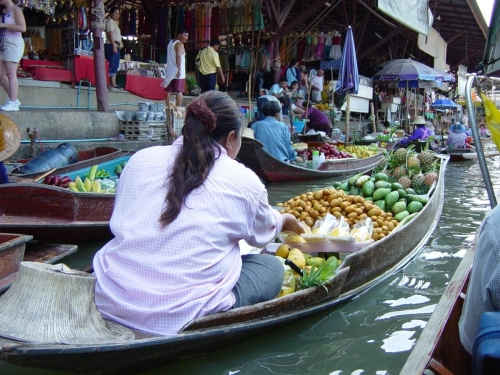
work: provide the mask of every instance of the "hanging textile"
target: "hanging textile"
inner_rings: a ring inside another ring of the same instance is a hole
[[[292,44],[291,53],[291,58],[295,58],[298,59],[298,45],[299,39],[297,38],[297,34],[293,33],[292,35],[292,39],[291,43],[294,43]]]
[[[220,15],[220,9],[217,5],[212,8],[211,23],[211,34],[210,39],[219,39],[220,33],[220,22],[221,24]]]
[[[204,6],[205,5],[201,4],[197,6],[196,14],[197,16],[196,21],[197,19],[197,39],[202,40],[204,39],[204,21],[205,23],[204,14]],[[206,47],[206,43],[202,42],[199,44],[199,48],[204,48]]]
[[[190,21],[191,28],[190,28],[189,32],[191,40],[195,40],[194,41],[198,40],[198,36],[197,29],[198,31],[197,24],[197,10],[195,5],[192,5],[189,11]]]
[[[342,54],[340,45],[341,41],[341,36],[339,32],[338,31],[334,31],[333,42],[330,54],[330,58],[332,59],[336,59],[340,58]]]
[[[305,62],[311,61],[309,59],[310,55],[311,47],[312,36],[308,33],[307,33],[304,39],[305,39],[305,46],[302,59]]]
[[[157,43],[156,47],[161,48],[161,49],[166,48],[166,43],[170,40],[170,36],[166,34],[168,29],[167,25],[171,23],[167,15],[167,8],[162,4],[158,9],[159,16],[157,28]]]
[[[297,59],[300,61],[304,62],[304,55],[306,44],[306,39],[303,37],[301,37],[298,43],[297,54]]]
[[[122,10],[121,15],[120,30],[122,31],[123,35],[130,35],[128,34],[130,23],[130,9],[126,8]]]
[[[314,33],[316,34],[312,34],[311,39],[311,44],[308,57],[308,61],[315,61],[316,59],[316,54],[318,43],[318,34]]]
[[[137,30],[136,29],[137,22],[136,20],[137,12],[136,14],[136,9],[132,8],[131,10],[130,8],[130,19],[128,35],[136,35]]]
[[[330,58],[330,53],[332,46],[333,36],[333,32],[328,32],[325,39],[325,45],[322,59],[327,60],[331,59]]]
[[[146,34],[145,29],[145,13],[143,8],[140,8],[138,11],[138,35]]]
[[[180,5],[178,9],[177,18],[177,29],[178,31],[182,29],[184,29],[185,21],[185,7],[184,5]]]
[[[262,4],[262,0],[254,0],[253,6],[254,20],[254,29],[257,30],[263,30],[264,28],[264,20],[261,8]]]
[[[244,31],[251,32],[253,29],[254,18],[252,12],[252,0],[245,0],[243,8],[244,15],[243,18],[243,26],[242,30]]]
[[[326,36],[324,32],[321,32],[318,36],[318,43],[315,58],[316,56],[316,60],[319,60],[323,59],[323,55],[325,43]]]
[[[220,35],[224,35],[229,33],[229,21],[228,19],[229,15],[226,2],[223,2],[220,7]]]
[[[204,14],[204,40],[209,41],[210,41],[211,37],[211,16],[212,6],[209,2],[205,5]],[[206,43],[206,46],[209,46],[209,43]]]

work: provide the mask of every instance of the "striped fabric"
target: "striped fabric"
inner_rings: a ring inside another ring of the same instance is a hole
[[[138,152],[131,158],[120,177],[113,214],[110,225],[115,238],[105,245],[94,257],[94,267],[97,280],[95,291],[97,305],[103,316],[124,325],[147,333],[161,335],[175,334],[188,322],[194,318],[230,309],[235,301],[232,290],[239,278],[242,264],[238,243],[242,239],[252,246],[261,246],[273,240],[282,228],[282,216],[268,205],[266,189],[255,174],[241,164],[228,157],[224,148],[203,186],[197,189],[189,195],[177,219],[166,227],[160,227],[159,218],[165,204],[167,175],[184,140],[182,136],[171,146],[151,147]]]
[[[461,318],[459,323],[460,339],[465,349],[471,354],[474,343],[481,314],[487,311],[500,311],[500,207],[498,204],[485,218],[479,232],[477,241],[473,267],[466,298]]]

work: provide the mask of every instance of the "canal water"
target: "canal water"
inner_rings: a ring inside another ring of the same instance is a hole
[[[445,201],[441,218],[433,234],[419,256],[406,267],[356,298],[337,307],[239,344],[207,355],[191,358],[145,373],[149,375],[171,374],[182,375],[293,375],[390,375],[398,374],[464,254],[489,207],[489,203],[478,162],[473,161],[449,162],[446,174]],[[268,187],[270,204],[275,204],[306,191],[329,186],[329,181],[272,185]],[[0,362],[0,374],[5,375],[23,374],[42,375],[53,375],[62,373],[16,367]],[[72,265],[89,263],[96,245],[82,247],[65,262]],[[500,190],[500,163],[498,157],[487,161],[497,198]]]

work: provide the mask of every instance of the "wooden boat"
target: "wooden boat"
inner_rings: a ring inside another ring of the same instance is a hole
[[[27,243],[25,249],[23,249],[24,256],[21,256],[20,260],[53,264],[63,258],[77,251],[77,246],[69,244],[51,244]],[[15,278],[19,267],[19,263],[17,263],[16,271],[10,273],[0,278],[0,295],[11,285]],[[0,234],[0,238],[7,235]],[[22,236],[31,238],[31,236],[19,235]],[[15,236],[17,235],[11,234],[9,236]]]
[[[446,149],[442,152],[450,156],[450,161],[458,161],[477,160],[478,157],[476,152],[472,149]],[[484,154],[485,158],[490,158],[499,155],[499,152],[491,151],[485,151]]]
[[[157,337],[136,333],[136,339],[130,342],[95,345],[66,345],[54,343],[42,344],[26,343],[0,338],[1,351],[0,359],[8,363],[24,366],[76,373],[111,374],[131,374],[157,367],[182,358],[229,346],[248,338],[330,308],[354,297],[387,277],[404,266],[417,255],[432,233],[440,217],[444,199],[444,176],[448,158],[443,158],[437,185],[428,203],[410,223],[397,231],[357,252],[347,255],[338,270],[336,276],[324,285],[290,294],[275,300],[202,317],[191,322],[178,334],[168,337]]]
[[[0,291],[4,280],[12,280],[19,269],[19,265],[23,258],[25,251],[26,243],[32,239],[32,236],[19,234],[0,233]]]
[[[23,233],[33,236],[37,241],[57,243],[75,243],[110,240],[112,236],[109,226],[109,221],[113,210],[115,194],[105,193],[77,193],[70,190],[50,185],[25,183],[0,185],[0,226],[3,232],[10,233]],[[123,156],[100,164],[99,168],[114,174],[114,169],[116,165],[128,160],[131,156]],[[78,175],[83,179],[89,171],[90,167],[64,174],[73,179]]]
[[[96,148],[78,151],[78,162],[66,166],[60,167],[50,174],[48,175],[61,175],[88,167],[115,159],[116,158],[129,154],[131,151],[123,151],[113,147],[102,146]],[[31,178],[35,179],[45,172],[29,173],[24,173],[20,172],[18,167],[11,171],[10,175],[23,178]],[[33,159],[23,159],[16,162],[24,164]]]
[[[340,179],[375,168],[383,158],[382,151],[368,158],[360,159],[345,159],[329,160],[323,164],[317,170],[286,163],[275,158],[264,150],[262,143],[254,139],[243,137],[241,148],[236,158],[253,171],[266,183],[274,183],[294,181],[301,181],[336,177]],[[321,142],[306,142],[311,146],[321,144]]]
[[[461,346],[459,335],[459,321],[462,311],[464,300],[475,252],[475,243],[467,252],[459,265],[437,305],[428,322],[400,373],[402,375],[422,375],[427,368],[437,375],[471,375],[471,355]]]

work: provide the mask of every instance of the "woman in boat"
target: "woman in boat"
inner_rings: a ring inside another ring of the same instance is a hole
[[[284,161],[291,161],[304,162],[303,158],[297,155],[296,151],[293,149],[291,141],[291,134],[287,125],[279,120],[280,110],[278,103],[271,101],[265,103],[262,110],[265,117],[265,119],[252,124],[252,128],[254,131],[254,137],[264,145],[264,150],[277,159]]]
[[[492,136],[490,135],[488,130],[485,124],[483,122],[480,126],[480,137],[485,138]]]
[[[307,124],[307,129],[313,129],[316,131],[320,131],[324,132],[328,136],[330,136],[331,130],[332,125],[330,120],[323,112],[316,108],[311,105],[313,104],[309,101],[303,101],[303,107],[305,110],[301,117],[310,120]]]
[[[426,126],[426,120],[421,116],[416,116],[411,124],[415,125],[417,127],[410,136],[406,138],[401,140],[398,144],[402,146],[407,146],[410,142],[415,141],[425,141],[430,136],[432,132]]]
[[[199,317],[272,299],[280,293],[285,268],[276,257],[265,255],[251,255],[241,256],[238,243],[242,239],[252,246],[262,246],[274,240],[281,231],[304,232],[294,215],[279,213],[269,205],[265,187],[254,173],[234,160],[241,146],[243,120],[238,105],[227,94],[217,91],[208,91],[188,105],[181,136],[170,146],[149,147],[134,154],[121,174],[110,226],[115,237],[96,254],[93,264],[97,281],[95,289],[96,304],[104,317],[140,331],[155,335],[175,335],[190,321]]]
[[[452,149],[462,148],[466,148],[466,142],[467,138],[466,129],[464,125],[460,123],[456,123],[450,127],[450,132],[447,139],[447,148]]]
[[[485,218],[477,235],[476,251],[475,255],[466,297],[459,324],[460,341],[465,349],[472,354],[473,345],[477,335],[479,322],[482,312],[500,311],[500,205],[497,205],[493,210],[489,212]]]

